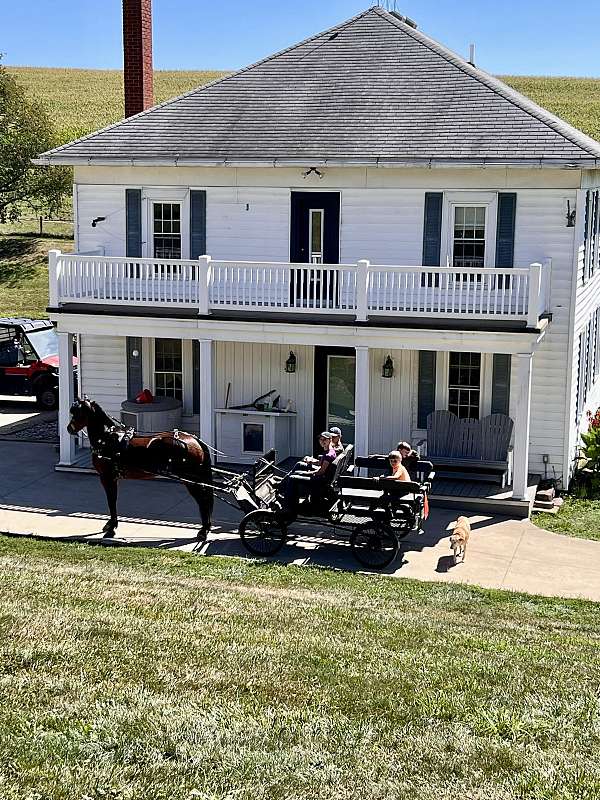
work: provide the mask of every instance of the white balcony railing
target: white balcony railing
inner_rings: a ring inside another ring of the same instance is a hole
[[[304,313],[349,316],[364,321],[371,316],[492,319],[524,321],[533,328],[549,310],[551,266],[549,261],[522,268],[469,268],[371,265],[367,260],[353,264],[315,264],[276,262],[221,261],[204,256],[197,260],[175,260],[72,254],[51,251],[49,262],[51,307],[67,303],[193,307],[202,315],[218,310]]]

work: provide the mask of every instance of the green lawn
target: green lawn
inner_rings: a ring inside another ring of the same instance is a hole
[[[477,589],[264,564],[236,559],[209,559],[151,550],[44,543],[0,537],[0,694],[0,794],[3,800],[92,800],[297,799],[511,800],[515,798],[595,800],[600,796],[600,615],[594,603],[545,599]]]
[[[13,224],[0,225],[0,316],[22,316],[36,318],[47,317],[48,287],[47,251],[56,247],[68,253],[73,250],[72,223],[44,222],[44,235],[39,237],[38,222],[28,220]]]
[[[540,513],[533,516],[532,521],[541,528],[559,533],[567,534],[579,538],[593,539],[600,542],[600,500],[584,500],[567,497],[559,512],[555,515]]]

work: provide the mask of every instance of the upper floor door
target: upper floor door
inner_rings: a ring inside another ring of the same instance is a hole
[[[290,262],[321,264],[339,264],[340,212],[340,194],[336,192],[308,192],[292,191],[291,196]]]
[[[290,273],[290,306],[300,309],[323,309],[338,305],[340,288],[338,271],[320,266],[339,263],[340,194],[336,192],[291,192],[291,203],[290,262],[295,263],[304,263],[312,265],[309,269],[292,269]]]

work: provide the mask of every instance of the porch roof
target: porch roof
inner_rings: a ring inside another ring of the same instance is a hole
[[[489,324],[486,319],[449,325],[450,320],[379,318],[363,322],[350,318],[313,315],[299,315],[291,321],[287,315],[267,314],[244,314],[240,316],[216,312],[207,316],[198,314],[194,308],[160,309],[72,303],[47,310],[58,331],[111,336],[117,329],[122,336],[132,336],[255,342],[260,343],[322,345],[395,349],[502,353],[534,353],[546,334],[547,322],[539,329],[516,326],[509,322]]]
[[[414,28],[403,17],[374,6],[354,18],[235,73],[81,139],[41,154],[35,164],[268,164],[272,166],[296,164],[357,163],[368,165],[499,164],[589,167],[600,166],[600,144]]]

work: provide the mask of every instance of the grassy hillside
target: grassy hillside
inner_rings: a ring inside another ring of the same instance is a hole
[[[123,81],[121,71],[8,67],[31,94],[43,103],[56,121],[61,137],[64,141],[100,128],[123,117]],[[595,138],[600,139],[600,79],[503,76],[503,80],[538,103]],[[155,76],[155,100],[161,102],[228,73],[204,71],[156,71]]]
[[[594,603],[539,598],[462,586],[377,578],[234,559],[201,558],[157,549],[91,547],[0,538],[0,779],[2,800],[331,800],[440,800],[592,800],[600,796],[600,719],[598,701],[600,616]]]

